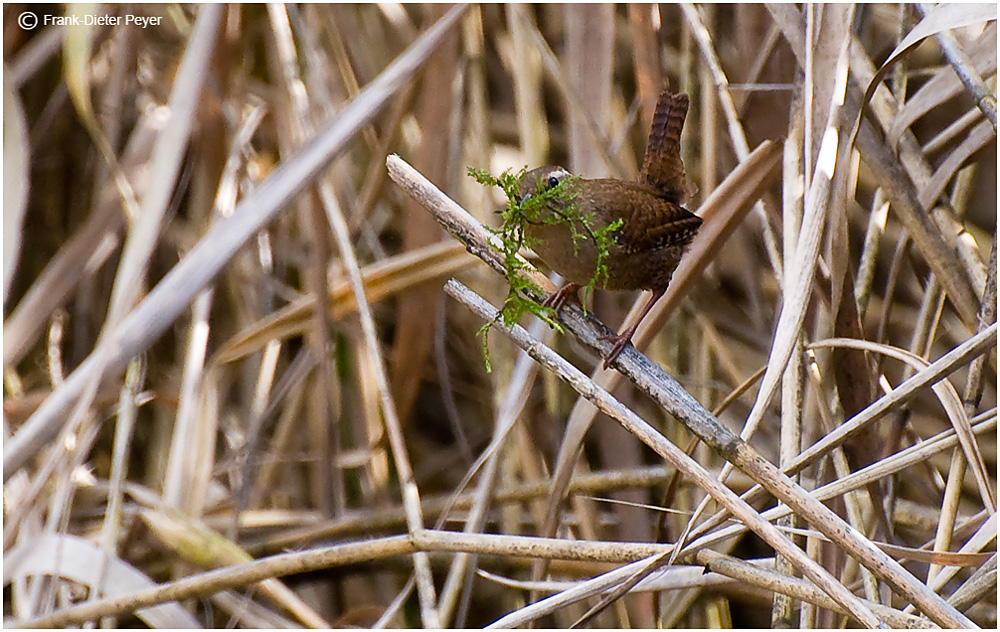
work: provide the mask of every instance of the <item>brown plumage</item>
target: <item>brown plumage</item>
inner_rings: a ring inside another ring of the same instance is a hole
[[[685,189],[684,169],[680,156],[680,137],[688,107],[688,96],[663,90],[658,101],[638,182],[613,179],[573,179],[526,230],[528,236],[536,241],[532,246],[546,264],[565,278],[567,283],[544,302],[557,310],[593,278],[597,262],[597,248],[592,238],[573,241],[573,232],[566,223],[545,223],[574,205],[578,208],[576,218],[592,215],[591,230],[600,230],[620,218],[624,223],[614,234],[615,240],[605,260],[608,275],[598,279],[599,287],[614,290],[651,290],[654,294],[633,327],[610,339],[615,343],[603,362],[606,369],[631,339],[639,323],[665,291],[673,273],[703,220],[681,207]],[[570,174],[561,167],[547,166],[528,171],[520,181],[521,200],[557,186]],[[587,234],[580,220],[576,220],[577,233]]]
[[[683,93],[674,95],[665,90],[661,93],[655,112],[638,181],[647,183],[660,191],[665,198],[676,204],[683,203],[686,187],[684,167],[681,158],[680,139],[689,104],[688,95]]]

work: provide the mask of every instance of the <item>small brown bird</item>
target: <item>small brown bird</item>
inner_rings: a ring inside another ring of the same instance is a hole
[[[604,338],[615,343],[603,362],[606,369],[616,359],[648,312],[665,291],[673,273],[703,220],[680,206],[685,192],[684,168],[680,156],[680,138],[689,103],[688,96],[664,90],[659,96],[638,182],[615,179],[573,179],[567,183],[566,192],[552,199],[534,222],[529,223],[525,233],[535,241],[532,246],[546,264],[565,278],[567,283],[543,302],[557,310],[569,299],[578,300],[577,291],[594,277],[598,256],[596,244],[579,219],[552,222],[555,217],[565,217],[575,204],[576,210],[572,217],[583,218],[592,215],[589,225],[590,232],[601,230],[621,218],[622,226],[612,233],[614,240],[604,261],[608,273],[597,278],[598,286],[612,290],[651,290],[653,295],[634,325],[619,335]],[[521,201],[557,186],[572,174],[559,166],[544,166],[528,172],[519,180]]]

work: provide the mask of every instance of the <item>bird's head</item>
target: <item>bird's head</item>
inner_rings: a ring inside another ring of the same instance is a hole
[[[518,202],[522,203],[531,197],[552,189],[558,185],[571,175],[567,170],[559,166],[542,166],[525,173],[520,180]]]

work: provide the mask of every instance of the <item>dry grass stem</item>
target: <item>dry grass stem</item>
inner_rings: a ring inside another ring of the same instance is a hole
[[[997,11],[993,4],[292,4],[113,4],[4,6],[4,516],[4,622],[6,627],[196,628],[689,628],[996,627],[997,364],[996,157]],[[658,302],[640,319],[650,292],[588,291],[547,319],[532,314],[565,279],[543,265],[553,246],[528,240],[502,253],[509,199],[486,175],[512,185],[522,170],[558,165],[585,179],[643,179],[651,121],[662,90],[687,94],[675,181],[676,201],[702,222]],[[608,370],[602,367],[613,333],[639,327]],[[515,260],[528,281],[505,277]]]

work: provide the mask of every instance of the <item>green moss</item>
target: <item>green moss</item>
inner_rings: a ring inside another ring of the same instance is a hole
[[[503,220],[499,229],[486,228],[500,238],[504,265],[510,288],[498,316],[507,327],[513,326],[527,313],[533,314],[563,333],[562,327],[554,320],[555,312],[528,297],[529,291],[540,297],[544,292],[522,271],[527,267],[517,255],[522,247],[532,247],[534,240],[525,233],[529,224],[569,224],[575,247],[583,240],[592,239],[596,245],[597,262],[594,274],[585,288],[585,296],[589,296],[598,283],[607,277],[606,261],[610,247],[614,244],[615,232],[623,224],[620,218],[607,227],[595,230],[593,226],[594,214],[581,215],[578,206],[572,201],[576,194],[572,185],[580,176],[570,176],[551,188],[538,187],[540,192],[518,203],[519,183],[528,169],[523,168],[514,175],[509,168],[497,177],[484,170],[469,168],[467,173],[483,186],[498,186],[507,198],[507,205],[498,212]],[[487,340],[490,322],[479,331],[483,336],[484,352],[487,370],[491,371]],[[557,199],[564,204],[549,205]]]

